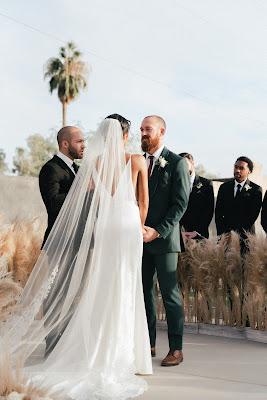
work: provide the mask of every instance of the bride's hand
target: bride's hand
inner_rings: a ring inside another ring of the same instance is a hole
[[[143,228],[145,229],[145,233],[143,235],[143,241],[146,243],[152,242],[154,240],[160,237],[159,231],[158,233],[154,228],[153,228],[146,226]]]

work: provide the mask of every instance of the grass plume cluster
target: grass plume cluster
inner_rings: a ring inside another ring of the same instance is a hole
[[[186,245],[186,251],[180,255],[178,266],[178,280],[183,294],[186,322],[198,322],[236,326],[243,326],[248,319],[252,329],[267,330],[267,238],[262,235],[249,235],[248,240],[249,251],[242,257],[240,251],[240,244],[238,235],[233,232],[220,238],[214,237],[208,240],[199,241],[189,240]],[[45,227],[42,219],[36,218],[31,220],[17,221],[7,224],[0,215],[0,312],[3,318],[7,311],[13,304],[21,289],[25,284],[39,255]],[[165,312],[158,286],[158,319],[165,319]]]
[[[49,390],[41,386],[38,387],[31,383],[29,381],[23,373],[23,369],[21,364],[18,361],[14,367],[12,364],[11,357],[5,352],[1,351],[0,358],[0,395],[3,399],[8,400],[53,400],[60,399],[59,393],[53,393]]]
[[[247,244],[249,251],[241,257],[239,236],[232,231],[229,235],[224,235],[219,239],[215,237],[208,240],[198,241],[188,240],[185,253],[181,254],[178,265],[178,279],[184,299],[185,318],[186,322],[200,322],[212,324],[235,326],[245,326],[248,320],[251,328],[261,330],[267,330],[267,240],[265,236],[249,235]],[[161,298],[158,297],[159,319],[165,319]]]
[[[21,286],[12,279],[12,274],[8,270],[7,260],[5,257],[1,257],[0,260],[0,321],[5,320],[8,314],[12,311],[16,304],[18,297],[20,294],[22,289]]]
[[[7,261],[8,267],[8,271],[12,273],[14,280],[23,287],[25,284],[40,253],[40,249],[44,233],[44,224],[40,219],[36,218],[35,219],[22,221],[16,221],[10,224],[1,224],[0,231],[0,258],[4,256]]]

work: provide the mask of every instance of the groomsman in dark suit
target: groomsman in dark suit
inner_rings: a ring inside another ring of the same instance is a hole
[[[241,156],[236,161],[234,167],[234,178],[222,184],[219,189],[215,211],[215,219],[218,236],[219,235],[230,232],[232,230],[239,233],[241,241],[241,250],[243,254],[247,249],[245,241],[247,237],[246,232],[255,233],[255,222],[259,215],[262,202],[262,188],[249,180],[249,175],[253,170],[253,163],[248,157]]]
[[[80,129],[73,126],[65,126],[57,133],[57,138],[59,149],[58,153],[42,167],[39,176],[39,186],[42,198],[48,214],[48,223],[43,242],[43,246],[50,232],[62,206],[72,184],[78,169],[78,165],[74,163],[74,159],[81,159],[85,148],[84,137]]]
[[[39,184],[41,195],[47,210],[48,216],[48,226],[46,230],[42,246],[44,245],[54,224],[67,195],[70,189],[76,174],[78,171],[78,165],[74,163],[74,159],[81,159],[85,148],[84,141],[84,137],[80,129],[72,126],[65,126],[57,133],[57,138],[59,149],[58,153],[42,167],[39,177]],[[61,332],[53,331],[46,337],[46,343],[45,358],[49,355],[59,339],[61,334],[67,325],[68,321],[65,321],[65,325],[61,327]],[[54,295],[52,292],[44,302],[43,307],[45,313],[49,306],[54,299]],[[71,259],[69,261],[70,265],[72,265]],[[81,223],[81,232],[83,227]],[[53,318],[52,314],[50,318]]]
[[[262,205],[261,218],[261,224],[266,234],[267,234],[267,192],[266,190],[264,197]]]
[[[179,223],[187,207],[190,189],[188,168],[184,159],[167,149],[163,143],[166,127],[165,121],[160,116],[147,116],[141,124],[141,136],[142,148],[147,161],[149,181],[149,209],[145,225],[142,272],[144,296],[151,346],[151,355],[155,357],[156,329],[156,309],[154,288],[155,284],[154,277],[157,276],[166,312],[168,329],[169,352],[162,362],[161,366],[172,366],[177,365],[183,361],[182,344],[184,319],[182,297],[177,282],[177,270],[178,254],[181,250],[179,234],[180,230]]]
[[[183,233],[186,238],[192,238],[196,239],[207,238],[209,237],[209,228],[214,212],[214,194],[212,181],[196,174],[193,156],[188,153],[180,153],[179,155],[186,159],[189,169],[191,189],[188,206],[186,211],[181,220],[181,225],[185,231]]]

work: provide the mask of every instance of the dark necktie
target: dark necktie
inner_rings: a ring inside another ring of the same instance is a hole
[[[241,184],[237,184],[237,188],[235,198],[239,197],[239,196],[241,192]]]
[[[151,175],[154,161],[154,156],[149,156],[148,159],[150,160],[148,168],[148,177],[152,176]]]
[[[79,168],[77,164],[74,162],[73,161],[72,167],[76,174],[78,172],[78,168]]]

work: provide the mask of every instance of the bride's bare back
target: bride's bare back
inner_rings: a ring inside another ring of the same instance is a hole
[[[138,204],[142,226],[144,225],[147,214],[148,208],[149,199],[148,190],[148,178],[146,161],[143,155],[137,154],[133,154],[131,155],[127,153],[125,156],[127,164],[131,156],[132,181]]]

